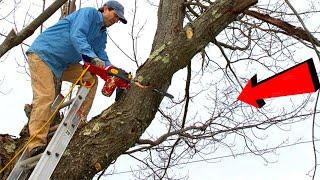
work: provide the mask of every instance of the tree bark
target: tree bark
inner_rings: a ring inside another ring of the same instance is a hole
[[[61,19],[75,11],[76,11],[76,0],[69,0],[62,6],[61,10],[61,14],[60,19]]]
[[[162,96],[152,91],[152,86],[166,91],[174,73],[188,65],[194,55],[203,48],[243,11],[257,2],[257,0],[218,0],[213,4],[197,19],[182,29],[184,7],[183,4],[184,0],[160,0],[158,19],[158,28],[154,40],[152,52],[145,64],[139,68],[135,80],[139,82],[143,85],[147,85],[151,88],[141,88],[133,84],[131,88],[119,101],[115,103],[92,120],[84,127],[78,130],[68,147],[54,173],[51,179],[91,179],[99,171],[107,167],[122,154],[131,147],[135,145],[135,143],[150,124],[154,118],[158,108],[163,98]],[[188,39],[185,33],[188,32]]]
[[[309,37],[307,32],[303,29],[300,27],[294,26],[280,19],[275,18],[270,16],[266,14],[262,14],[258,12],[250,10],[245,10],[244,13],[255,18],[260,20],[271,24],[283,30],[282,34],[283,33],[290,36],[297,38],[299,38],[308,42],[314,43],[316,46],[320,46],[319,41],[315,37],[310,34],[312,37],[311,39],[316,39],[316,41],[312,41]]]

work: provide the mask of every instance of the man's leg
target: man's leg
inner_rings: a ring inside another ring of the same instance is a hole
[[[30,137],[36,136],[35,138],[29,142],[28,148],[29,152],[33,149],[37,147],[45,146],[47,143],[47,135],[50,127],[50,123],[44,126],[44,124],[48,121],[51,114],[51,105],[54,100],[55,96],[55,89],[54,76],[50,68],[42,61],[38,55],[32,53],[28,55],[28,62],[30,70],[31,78],[31,83],[33,94],[32,109],[29,122],[29,127]]]
[[[82,116],[83,116],[85,120],[91,108],[96,92],[98,84],[98,80],[96,75],[93,75],[89,72],[88,72],[84,75],[83,80],[84,81],[95,82],[95,83],[91,88],[83,104],[80,109],[81,113],[82,111]],[[82,65],[80,64],[76,64],[69,66],[63,73],[62,77],[62,81],[68,81],[74,83],[79,77],[83,71],[84,70]]]

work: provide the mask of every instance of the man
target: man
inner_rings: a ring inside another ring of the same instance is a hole
[[[55,98],[55,80],[64,81],[75,82],[83,71],[82,65],[78,63],[83,60],[90,62],[100,67],[105,67],[111,64],[105,51],[107,37],[106,32],[106,28],[111,26],[119,20],[126,25],[127,21],[124,16],[124,8],[118,1],[108,1],[98,10],[91,8],[83,8],[75,12],[60,20],[54,25],[39,35],[27,52],[28,61],[31,77],[31,84],[33,92],[32,110],[29,122],[29,128],[30,136],[36,136],[29,144],[27,148],[30,157],[43,152],[47,143],[47,136],[49,129],[49,125],[37,132],[49,119],[51,115],[50,107]],[[91,107],[97,88],[97,83],[94,84],[86,98],[80,110],[83,117],[86,117]],[[97,76],[86,73],[83,79],[84,80],[97,82]]]

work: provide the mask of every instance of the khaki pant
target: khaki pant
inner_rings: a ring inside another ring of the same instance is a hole
[[[30,137],[35,136],[35,138],[29,143],[28,148],[29,152],[33,148],[47,144],[47,135],[50,127],[50,123],[42,129],[41,128],[49,119],[52,113],[51,106],[56,96],[55,89],[55,78],[53,73],[46,63],[42,61],[38,55],[34,53],[31,53],[27,55],[28,57],[28,62],[30,70],[31,78],[31,83],[33,94],[32,109],[29,122],[29,129]],[[97,87],[98,81],[96,76],[88,72],[84,75],[83,79],[84,81],[89,80],[91,83],[94,79],[96,83],[94,85],[91,89],[84,102],[80,110],[85,118],[89,112],[93,102]],[[83,70],[82,65],[80,64],[76,64],[68,67],[63,73],[61,80],[66,81],[73,83],[78,79]]]

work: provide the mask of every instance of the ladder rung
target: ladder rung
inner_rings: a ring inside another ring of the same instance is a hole
[[[55,132],[49,132],[47,136],[48,139],[50,139],[54,136]]]
[[[63,103],[60,108],[61,109],[67,106],[71,105],[74,100],[74,98],[71,99]]]
[[[33,169],[37,164],[39,162],[37,161],[35,162],[34,162],[30,164],[25,165],[23,168],[25,171]]]
[[[35,166],[41,157],[43,153],[37,155],[22,161],[21,163],[20,161],[20,166],[24,168],[29,169],[30,166],[34,164],[35,164],[33,167]]]
[[[50,126],[49,132],[54,132],[58,129],[59,125],[58,123],[57,125],[55,125],[51,127]]]
[[[66,115],[62,120],[56,129],[56,126],[50,128],[50,133],[49,137],[53,135],[53,136],[46,149],[44,153],[28,158],[28,154],[26,148],[23,152],[21,156],[11,172],[7,180],[25,180],[29,178],[29,180],[49,179],[60,159],[76,130],[80,122],[80,118],[78,112],[82,104],[90,89],[89,87],[82,86],[79,90],[75,98],[69,100],[63,103],[59,109],[69,106]],[[63,99],[63,97],[60,93],[55,100],[51,107],[54,111]],[[50,154],[54,151],[53,155]]]
[[[61,94],[59,94],[55,99],[51,106],[51,107],[54,111],[59,103],[60,105],[60,103],[63,99],[65,97]]]

